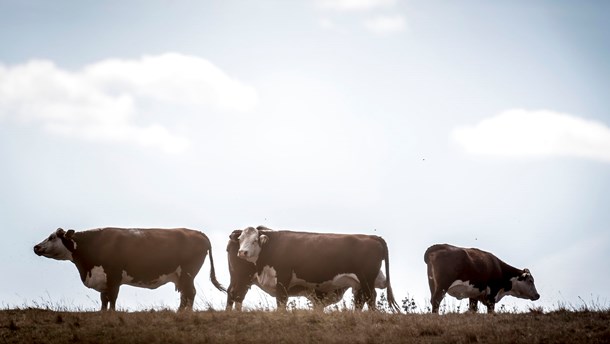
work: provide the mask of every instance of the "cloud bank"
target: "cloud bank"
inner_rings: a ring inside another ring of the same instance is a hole
[[[482,121],[475,125],[461,126],[454,129],[450,135],[468,154],[487,156],[512,157],[575,157],[610,163],[610,127],[600,122],[580,118],[572,115],[545,110],[531,111],[520,109],[512,109]]]
[[[146,121],[146,114],[142,103],[159,102],[170,105],[207,106],[218,109],[234,111],[247,111],[257,105],[257,95],[254,89],[230,77],[211,63],[202,58],[172,53],[154,56],[147,56],[133,60],[110,59],[93,63],[76,72],[64,70],[47,60],[33,60],[23,64],[8,67],[0,64],[0,119],[7,118],[22,124],[40,125],[50,133],[94,141],[128,143],[146,147],[154,147],[169,153],[180,153],[189,147],[188,138],[174,134],[160,123],[139,124]],[[173,113],[163,118],[170,121]]]

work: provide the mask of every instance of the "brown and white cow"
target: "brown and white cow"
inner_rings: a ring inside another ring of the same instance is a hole
[[[242,303],[250,287],[255,285],[265,292],[273,297],[277,296],[275,285],[261,285],[258,281],[255,264],[244,259],[238,258],[239,245],[239,241],[229,240],[227,247],[228,263],[230,275],[230,283],[227,289],[227,296],[226,311],[232,310],[234,305],[236,310],[241,311],[242,307]],[[315,308],[323,307],[340,301],[348,288],[346,287],[326,292],[311,290],[303,286],[295,285],[288,288],[288,297],[303,296],[308,298],[312,303]],[[236,230],[231,234],[230,238],[235,235],[239,236],[242,230]]]
[[[214,286],[221,291],[226,291],[216,280],[210,241],[206,235],[198,231],[183,228],[175,229],[137,229],[105,228],[76,232],[72,230],[65,231],[59,228],[46,239],[34,247],[34,251],[37,255],[60,260],[70,260],[76,265],[84,285],[100,292],[102,310],[106,310],[110,303],[110,309],[114,311],[120,285],[124,284],[153,289],[172,281],[181,295],[180,309],[192,307],[196,292],[194,284],[194,279],[203,264],[208,252],[210,256],[210,278]]]
[[[424,260],[427,265],[428,280],[431,293],[432,313],[438,313],[439,306],[446,293],[458,299],[469,298],[469,311],[477,312],[479,301],[486,305],[488,313],[493,313],[495,304],[508,295],[531,300],[538,300],[540,296],[535,287],[533,277],[528,269],[518,269],[507,264],[492,254],[475,248],[463,248],[445,244],[437,244],[428,248],[424,255]]]
[[[368,235],[329,234],[273,230],[260,226],[258,228],[248,227],[241,231],[234,231],[230,239],[239,243],[238,257],[255,264],[257,281],[263,288],[271,288],[275,290],[278,309],[284,309],[290,289],[298,286],[317,293],[327,293],[351,287],[355,294],[355,307],[360,310],[366,302],[371,310],[376,309],[376,287],[387,288],[387,300],[393,312],[400,310],[393,295],[390,283],[388,250],[386,242],[380,237]],[[383,260],[385,263],[386,277],[379,271]]]

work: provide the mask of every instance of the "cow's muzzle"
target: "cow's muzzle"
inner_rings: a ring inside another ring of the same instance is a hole
[[[39,256],[43,255],[42,254],[42,249],[40,245],[35,245],[33,249],[35,254],[37,254]]]
[[[536,293],[532,299],[534,301],[538,300],[540,297],[540,296],[537,292],[537,295]]]
[[[248,251],[246,250],[239,250],[238,253],[238,257],[248,257]]]

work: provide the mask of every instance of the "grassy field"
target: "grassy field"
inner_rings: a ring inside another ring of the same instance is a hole
[[[557,311],[548,313],[534,312],[518,314],[513,313],[483,314],[389,314],[382,312],[359,312],[345,311],[324,313],[303,310],[286,312],[225,312],[213,311],[191,312],[156,311],[134,312],[66,312],[37,309],[11,309],[0,311],[0,343],[213,343],[217,342],[240,343],[404,343],[408,342],[429,343],[610,343],[610,311]]]

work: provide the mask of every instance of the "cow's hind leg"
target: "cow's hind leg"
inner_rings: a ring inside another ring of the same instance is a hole
[[[427,271],[429,287],[431,296],[430,300],[432,307],[432,313],[438,313],[440,303],[444,297],[444,293],[438,288],[435,277],[434,276],[434,272],[433,268],[431,264],[427,264]]]
[[[189,273],[183,273],[180,277],[179,284],[177,287],[181,295],[179,310],[188,309],[192,309],[196,293],[196,290],[194,284],[194,277]]]
[[[431,294],[432,313],[439,313],[439,310],[440,304],[445,295],[445,291],[439,288],[434,291]]]

